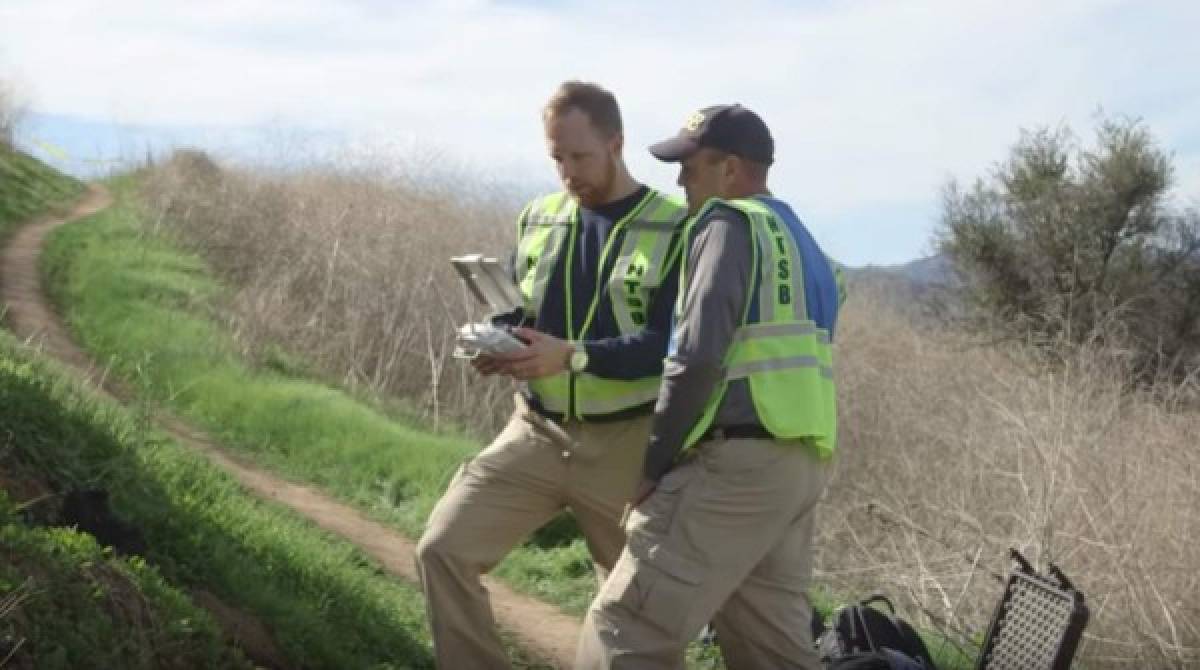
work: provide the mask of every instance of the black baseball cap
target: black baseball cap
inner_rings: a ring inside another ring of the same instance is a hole
[[[757,114],[739,104],[709,106],[690,115],[677,135],[649,146],[650,153],[660,160],[667,162],[680,162],[705,146],[766,165],[773,164],[774,142],[766,125]]]

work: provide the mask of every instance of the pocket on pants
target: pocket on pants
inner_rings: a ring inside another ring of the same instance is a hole
[[[637,533],[653,536],[667,535],[680,507],[685,489],[698,473],[698,469],[692,464],[686,464],[673,470],[663,477],[654,491],[642,504],[632,510],[625,526],[627,537]]]
[[[615,599],[623,611],[641,626],[648,626],[659,631],[674,640],[683,641],[691,634],[690,628],[697,627],[691,616],[703,582],[703,569],[693,560],[672,552],[667,548],[643,535],[635,534],[628,545],[630,560],[623,561],[624,569],[610,577],[614,581],[610,598]]]
[[[690,620],[702,582],[700,570],[681,560],[670,561],[654,561],[646,563],[646,568],[640,572],[638,578],[644,581],[643,589],[642,616],[676,640],[691,636]]]

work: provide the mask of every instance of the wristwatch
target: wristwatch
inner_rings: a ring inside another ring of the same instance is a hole
[[[582,342],[578,341],[572,343],[574,350],[571,354],[568,361],[571,372],[578,374],[584,372],[588,363],[588,354]]]

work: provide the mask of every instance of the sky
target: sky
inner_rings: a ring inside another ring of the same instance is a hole
[[[986,176],[1024,130],[1067,124],[1087,143],[1100,115],[1141,119],[1175,160],[1177,201],[1184,206],[1200,205],[1200,3],[1048,0],[814,1],[671,2],[535,0],[410,2],[373,0],[213,0],[201,3],[70,0],[0,0],[0,80],[10,81],[32,110],[19,136],[23,145],[79,173],[174,143],[206,146],[218,152],[284,157],[332,144],[399,160],[412,153],[532,188],[555,185],[540,125],[540,107],[561,80],[594,80],[616,93],[625,119],[625,158],[635,178],[675,193],[676,166],[656,162],[644,147],[676,132],[691,111],[717,102],[739,102],[759,112],[778,143],[770,188],[793,205],[826,251],[848,265],[901,263],[929,254],[946,182]]]

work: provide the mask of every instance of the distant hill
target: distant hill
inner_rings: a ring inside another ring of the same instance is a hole
[[[942,285],[952,285],[955,279],[950,260],[942,253],[897,265],[870,265],[859,267],[845,267],[848,280],[853,282],[860,281],[904,282],[919,286]]]
[[[957,282],[950,260],[941,253],[898,265],[848,267],[844,268],[851,295],[858,291],[867,291],[878,294],[893,303],[913,306],[911,313],[925,313],[932,306],[937,312],[943,312],[947,303],[948,289],[953,288]]]

